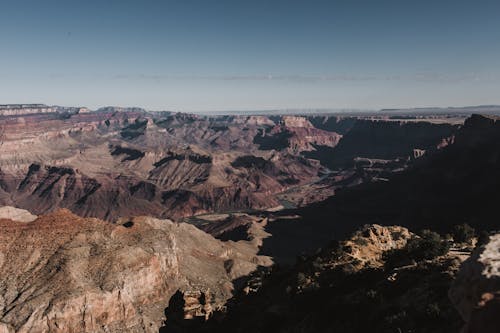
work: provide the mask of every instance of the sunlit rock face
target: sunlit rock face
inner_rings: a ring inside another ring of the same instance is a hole
[[[232,281],[251,272],[259,265],[268,265],[272,262],[268,258],[255,255],[257,249],[242,251],[230,244],[219,241],[194,226],[146,217],[140,217],[114,224],[95,219],[80,218],[64,209],[41,217],[32,222],[22,223],[4,219],[0,220],[0,332],[156,332],[164,319],[164,311],[171,296],[178,290],[188,290],[195,294],[207,290],[212,291],[208,306],[218,307],[232,295],[233,286]],[[234,263],[228,267],[227,261]]]

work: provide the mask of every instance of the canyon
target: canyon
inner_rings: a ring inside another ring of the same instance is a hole
[[[153,112],[138,108],[105,107],[92,112],[86,108],[36,105],[0,105],[0,332],[251,332],[286,331],[297,327],[306,332],[328,331],[351,332],[375,331],[426,332],[493,332],[498,325],[493,315],[498,307],[498,223],[494,220],[500,177],[500,119],[491,115],[426,113],[422,115],[380,114],[232,115],[210,116],[170,112]],[[489,236],[479,242],[478,236],[463,243],[451,236],[454,226],[464,223]],[[352,315],[361,311],[367,315],[361,322]],[[418,252],[436,246],[436,253]]]
[[[437,150],[453,138],[457,125],[368,120],[352,117],[318,116],[227,116],[213,117],[167,112],[149,112],[136,108],[103,108],[93,112],[82,112],[83,108],[42,107],[56,112],[32,114],[32,108],[18,108],[15,115],[1,115],[0,204],[27,209],[37,215],[65,207],[82,217],[94,217],[112,221],[125,216],[147,215],[163,218],[179,218],[213,212],[247,210],[262,210],[284,206],[299,206],[322,200],[334,194],[337,188],[385,177],[388,173],[406,168],[409,161],[428,151]],[[333,162],[330,152],[339,157]]]

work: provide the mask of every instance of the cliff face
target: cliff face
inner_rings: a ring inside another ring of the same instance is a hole
[[[500,311],[500,234],[490,236],[488,243],[478,248],[467,261],[464,262],[449,292],[450,298],[460,313],[466,324],[462,332],[467,333],[490,333],[497,332],[500,325],[500,319],[498,315]]]
[[[338,133],[343,135],[350,131],[351,129],[357,121],[357,119],[353,117],[349,117],[333,116],[323,115],[325,116],[308,116],[307,119],[312,123],[314,127],[324,130]]]
[[[358,120],[352,126],[349,131],[345,133],[341,141],[332,149],[326,149],[322,147],[325,152],[318,156],[325,164],[332,168],[337,167],[344,167],[353,163],[354,159],[359,157],[372,159],[391,160],[398,158],[406,158],[412,155],[415,149],[426,151],[436,150],[443,140],[446,142],[452,136],[457,128],[449,124],[434,124],[422,122],[409,122],[365,120]]]
[[[95,219],[82,219],[64,210],[40,217],[29,224],[0,219],[0,327],[6,332],[155,332],[164,319],[163,311],[168,305],[168,300],[178,290],[197,292],[211,291],[211,297],[207,302],[216,309],[230,296],[233,288],[232,280],[248,274],[259,265],[269,265],[269,259],[255,255],[257,249],[241,251],[234,246],[217,240],[193,226],[185,224],[175,224],[167,220],[142,217],[114,225]]]
[[[330,147],[335,147],[343,136],[335,132],[327,131],[314,127],[306,117],[296,116],[284,116],[277,120],[277,125],[270,128],[266,131],[262,131],[252,140],[259,145],[261,149],[268,150],[274,149],[281,150],[285,149],[295,153],[305,151],[314,150],[313,145],[318,145]]]

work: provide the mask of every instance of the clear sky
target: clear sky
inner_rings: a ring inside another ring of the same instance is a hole
[[[95,107],[106,105],[141,106],[149,109],[189,111],[300,108],[357,108],[368,109],[421,106],[456,106],[500,103],[500,1],[496,0],[307,0],[201,0],[197,1],[109,0],[0,0],[0,103],[40,103]]]

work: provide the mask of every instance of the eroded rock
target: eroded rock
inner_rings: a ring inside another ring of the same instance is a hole
[[[96,219],[80,218],[65,209],[41,217],[30,223],[19,223],[8,220],[0,220],[0,316],[1,330],[21,332],[157,332],[164,318],[163,312],[175,290],[211,290],[210,299],[205,302],[205,307],[218,306],[231,296],[233,288],[232,280],[249,273],[259,265],[270,264],[266,259],[243,253],[231,244],[223,243],[191,225],[146,217],[139,217],[115,225]],[[187,295],[195,315],[199,315],[191,299],[201,299],[201,295]],[[224,265],[228,259],[236,263],[229,272]]]
[[[473,333],[477,332],[486,333],[498,332],[500,324],[500,234],[491,235],[488,243],[476,249],[469,259],[464,262],[449,292],[449,296],[452,301],[466,323],[463,329],[463,333]]]

